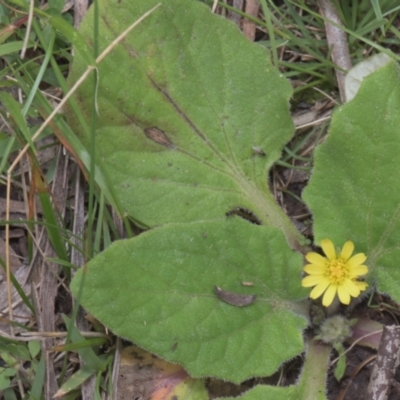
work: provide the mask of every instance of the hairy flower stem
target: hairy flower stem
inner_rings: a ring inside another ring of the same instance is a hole
[[[305,363],[302,371],[298,387],[299,387],[299,391],[303,400],[326,400],[326,382],[329,358],[332,346],[328,345],[316,340],[315,341],[310,335],[308,338],[308,345],[305,359]]]

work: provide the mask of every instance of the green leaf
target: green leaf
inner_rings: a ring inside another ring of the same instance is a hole
[[[3,390],[9,387],[10,387],[10,379],[3,374],[2,372],[2,368],[0,366],[0,390]]]
[[[15,122],[24,138],[30,146],[33,151],[34,147],[31,137],[30,133],[28,129],[24,114],[21,109],[21,105],[8,93],[4,92],[0,94],[0,100],[10,114],[11,119]]]
[[[24,360],[29,361],[31,360],[31,357],[28,349],[26,345],[27,344],[16,345],[17,352],[19,357]]]
[[[16,375],[17,371],[16,369],[12,368],[6,368],[0,367],[0,390],[3,390],[9,387],[10,387],[11,381],[10,377],[14,377]]]
[[[188,378],[183,384],[177,386],[175,390],[169,395],[169,399],[174,400],[174,399],[185,400],[205,400],[209,399],[208,393],[205,384],[204,380]]]
[[[40,341],[32,340],[28,342],[28,347],[30,354],[33,360],[37,355],[38,355],[41,349]]]
[[[42,354],[40,360],[34,372],[34,377],[31,388],[30,394],[30,398],[33,399],[40,399],[41,397],[42,392],[44,384],[46,368],[45,359],[45,357],[42,352]]]
[[[215,400],[232,400],[236,399],[241,400],[275,400],[279,399],[292,400],[298,400],[299,396],[297,388],[294,386],[284,387],[280,387],[263,385],[259,385],[246,392],[241,396],[238,397],[218,398]]]
[[[97,372],[84,364],[77,372],[76,372],[65,382],[62,385],[53,398],[55,398],[63,396],[80,386],[89,378]]]
[[[400,253],[400,195],[396,188],[400,178],[400,144],[399,137],[400,115],[400,76],[398,67],[393,61],[365,78],[356,97],[350,102],[339,108],[333,116],[331,128],[328,138],[316,151],[314,172],[310,182],[304,193],[304,198],[314,215],[314,229],[316,244],[325,238],[329,238],[338,246],[342,246],[346,240],[352,240],[355,244],[355,252],[365,252],[367,258],[366,264],[371,272],[365,277],[369,283],[376,282],[378,291],[390,294],[396,301],[400,301],[400,271],[398,264]]]
[[[112,183],[121,200],[123,211],[140,221],[145,226],[155,226],[172,222],[188,222],[221,218],[228,212],[239,207],[250,210],[261,222],[284,228],[287,235],[297,239],[299,235],[275,201],[267,185],[268,168],[280,157],[282,147],[293,135],[293,125],[288,112],[288,101],[292,92],[288,81],[271,65],[267,51],[258,45],[250,43],[232,23],[211,13],[208,7],[196,1],[180,0],[161,0],[121,2],[117,4],[102,0],[100,4],[100,44],[103,49],[125,28],[160,1],[161,6],[140,24],[99,66],[100,83],[96,92],[98,103],[97,150]],[[79,89],[77,99],[87,120],[91,119],[93,91],[93,83],[89,78]],[[80,57],[76,57],[71,75],[71,84],[80,77],[86,65]],[[89,38],[93,33],[91,13],[81,26],[81,35]],[[70,112],[69,123],[79,125]]]
[[[84,347],[77,349],[77,351],[84,362],[91,370],[96,371],[103,371],[106,365],[103,361],[99,358],[91,347]],[[79,331],[67,316],[63,315],[63,318],[66,325],[68,327],[69,333],[72,343],[85,345],[87,341],[81,334]]]
[[[73,26],[62,17],[58,16],[52,16],[48,15],[42,11],[35,9],[35,12],[41,16],[49,18],[49,21],[51,25],[65,36],[79,53],[79,55],[83,58],[87,68],[88,65],[95,65],[95,61],[89,47],[85,41],[81,36],[74,28]]]
[[[48,4],[48,8],[51,8],[54,13],[57,12],[60,16],[62,11],[62,10],[65,4],[63,0],[49,0]]]
[[[2,368],[1,371],[2,375],[6,376],[7,377],[13,377],[17,374],[18,370],[14,368]]]
[[[20,51],[23,47],[23,41],[13,41],[15,42],[5,43],[7,44],[0,45],[0,56],[8,55],[9,54]],[[28,48],[30,48],[34,45],[30,43],[29,43],[27,47]]]
[[[4,400],[17,400],[17,396],[15,394],[14,390],[11,388],[7,388],[9,389],[4,390]]]
[[[347,364],[346,361],[346,355],[345,350],[342,344],[338,343],[334,345],[335,350],[338,352],[339,359],[338,357],[337,363],[334,370],[334,375],[337,381],[340,382],[343,377],[344,376]]]
[[[118,335],[129,340],[169,361],[182,364],[192,377],[214,376],[236,382],[240,382],[251,377],[271,375],[285,361],[301,353],[303,349],[302,331],[307,325],[305,317],[307,310],[306,304],[295,302],[307,294],[300,284],[302,256],[289,248],[281,231],[275,228],[250,224],[237,217],[232,217],[225,221],[213,221],[188,224],[172,224],[144,233],[133,239],[116,242],[89,263],[85,277],[81,302],[86,309]],[[246,307],[238,307],[228,304],[217,297],[213,290],[214,286],[239,294],[257,294],[255,302]],[[74,294],[78,295],[83,273],[80,269],[71,285]],[[252,282],[255,286],[247,286],[241,282]]]

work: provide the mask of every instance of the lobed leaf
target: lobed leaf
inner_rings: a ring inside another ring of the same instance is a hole
[[[281,74],[271,65],[267,51],[260,46],[250,43],[232,23],[212,14],[209,8],[197,1],[177,0],[153,0],[114,3],[100,1],[101,18],[100,41],[103,50],[124,29],[157,3],[163,4],[140,24],[99,66],[97,148],[104,168],[121,201],[123,211],[148,227],[173,222],[190,222],[224,217],[225,213],[237,208],[249,209],[263,223],[275,225],[287,230],[292,237],[300,237],[271,195],[267,183],[267,171],[279,157],[283,146],[293,135],[293,127],[288,111],[288,100],[291,94],[291,87]],[[94,84],[89,80],[80,88],[77,99],[86,118],[90,120]],[[70,80],[76,81],[87,66],[81,57],[76,57]],[[92,18],[88,16],[82,26],[81,33],[84,37],[92,37]],[[70,114],[70,123],[79,125]]]

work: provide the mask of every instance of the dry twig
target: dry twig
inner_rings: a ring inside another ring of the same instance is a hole
[[[396,369],[400,361],[400,326],[384,326],[376,360],[370,377],[370,380],[367,391],[367,398],[371,400],[386,400],[390,393],[391,383]]]
[[[246,18],[244,18],[243,23],[243,33],[250,41],[254,41],[256,33],[256,24],[252,21]],[[259,1],[257,0],[247,0],[246,3],[245,13],[252,16],[256,17],[258,16],[259,8]]]
[[[344,84],[345,74],[352,67],[349,51],[346,34],[339,26],[343,26],[336,9],[330,0],[317,0],[321,13],[325,19],[325,26],[328,46],[331,50],[332,59],[338,68],[336,69],[336,73],[340,96],[342,103],[346,103]],[[333,21],[333,24],[326,21]]]

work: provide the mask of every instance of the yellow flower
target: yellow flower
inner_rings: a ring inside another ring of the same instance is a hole
[[[353,256],[354,246],[353,242],[347,241],[344,245],[340,254],[337,253],[331,240],[325,239],[321,241],[322,249],[326,257],[314,252],[307,253],[305,257],[309,264],[304,267],[304,271],[309,274],[302,281],[302,287],[314,287],[310,294],[311,299],[316,299],[324,293],[322,304],[327,307],[332,303],[337,293],[340,301],[344,304],[349,305],[351,297],[357,297],[368,287],[367,283],[358,280],[358,277],[368,273],[368,267],[362,264],[365,262],[367,257],[363,253],[359,253]]]

